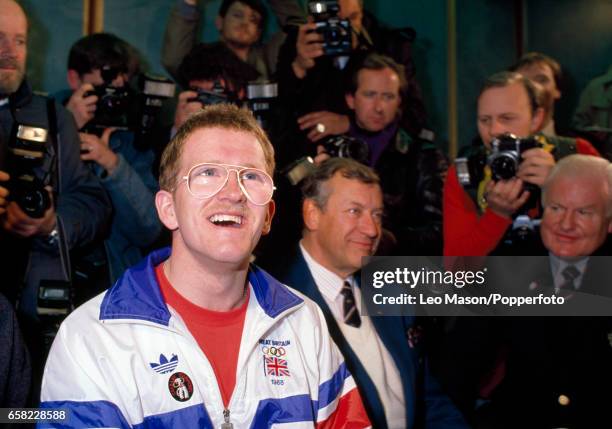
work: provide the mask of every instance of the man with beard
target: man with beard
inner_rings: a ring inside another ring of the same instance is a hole
[[[69,310],[69,282],[70,278],[68,252],[74,248],[92,241],[100,234],[110,214],[109,202],[99,183],[80,160],[79,141],[73,118],[62,106],[50,99],[33,94],[25,76],[28,29],[27,19],[21,7],[14,0],[0,0],[0,116],[0,224],[1,256],[3,277],[2,290],[14,302],[18,300],[18,310],[25,323],[26,339],[31,340],[34,347],[43,347],[43,341],[40,337],[39,317],[50,302],[44,300],[47,294],[63,298],[59,302],[65,312]],[[32,351],[34,359],[40,359],[44,352]],[[53,329],[52,323],[44,323],[43,327]],[[27,335],[30,324],[34,335]]]

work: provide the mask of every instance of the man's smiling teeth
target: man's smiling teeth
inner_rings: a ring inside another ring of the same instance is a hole
[[[223,214],[215,214],[209,218],[210,221],[215,224],[230,223],[234,223],[240,225],[242,222],[242,217],[240,216],[231,215]]]

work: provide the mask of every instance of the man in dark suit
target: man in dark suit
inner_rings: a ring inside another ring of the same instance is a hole
[[[362,258],[373,255],[380,239],[383,210],[383,199],[378,176],[368,167],[346,158],[332,158],[321,163],[305,181],[302,189],[304,198],[302,210],[304,223],[303,236],[296,254],[288,261],[281,261],[273,271],[281,280],[312,298],[323,310],[331,335],[343,354],[347,364],[358,385],[374,428],[465,428],[466,424],[449,399],[439,391],[438,386],[429,375],[419,339],[420,330],[412,317],[369,317],[361,315],[361,295],[357,273],[362,265]]]
[[[558,317],[459,318],[443,342],[438,355],[448,357],[437,364],[436,374],[451,396],[471,419],[477,428],[569,428],[612,427],[612,413],[608,410],[612,400],[612,349],[609,341],[612,288],[612,265],[605,244],[612,227],[612,166],[605,159],[583,155],[570,155],[559,161],[552,170],[542,188],[543,217],[540,231],[543,243],[548,251],[548,258],[530,258],[520,267],[506,267],[505,279],[524,295],[541,292],[564,297],[567,305],[554,310]],[[552,309],[543,307],[538,315],[544,315]],[[570,317],[573,315],[609,317]]]

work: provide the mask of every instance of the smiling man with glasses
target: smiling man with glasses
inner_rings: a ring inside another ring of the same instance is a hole
[[[269,232],[274,210],[273,193],[274,149],[250,112],[230,105],[215,105],[192,117],[180,128],[162,156],[156,206],[161,221],[172,233],[172,248],[152,253],[144,262],[129,270],[110,290],[77,309],[61,327],[47,363],[43,382],[42,407],[67,409],[70,416],[68,427],[124,427],[141,426],[221,428],[260,428],[285,423],[293,427],[364,428],[370,425],[355,383],[329,334],[321,310],[308,298],[282,284],[248,261],[261,235]]]

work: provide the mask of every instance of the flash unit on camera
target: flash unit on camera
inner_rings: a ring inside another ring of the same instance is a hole
[[[48,130],[47,129],[30,126],[19,124],[17,131],[17,137],[21,139],[26,140],[44,143],[47,139]]]

